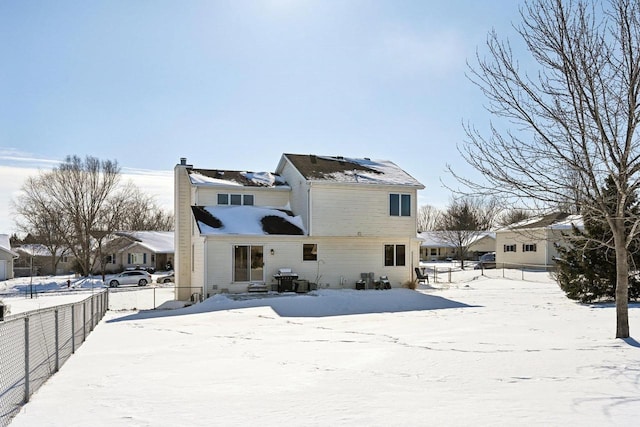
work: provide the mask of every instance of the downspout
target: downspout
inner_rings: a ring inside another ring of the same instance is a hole
[[[549,264],[548,263],[548,254],[550,239],[552,237],[553,233],[551,230],[547,230],[546,234],[545,245],[545,270],[547,270]]]
[[[313,224],[312,217],[312,197],[311,188],[312,184],[311,182],[307,182],[308,187],[307,192],[308,190],[308,195],[307,199],[308,203],[308,210],[307,214],[308,222],[308,236],[312,236],[312,222]]]

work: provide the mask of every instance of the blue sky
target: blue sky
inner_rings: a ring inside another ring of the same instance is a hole
[[[482,48],[488,31],[494,28],[502,35],[513,37],[512,22],[519,23],[518,0],[462,1],[340,0],[171,1],[155,0],[63,1],[7,0],[0,2],[0,138],[0,233],[14,231],[7,201],[13,197],[23,178],[72,154],[117,160],[125,172],[169,206],[172,196],[170,172],[182,156],[196,167],[265,171],[274,171],[282,152],[389,159],[427,186],[420,194],[420,204],[446,205],[451,194],[440,183],[451,179],[445,175],[446,163],[463,172],[468,169],[460,160],[455,145],[464,139],[462,120],[485,126],[491,118],[483,109],[484,98],[465,76],[467,60],[473,61],[477,47]]]

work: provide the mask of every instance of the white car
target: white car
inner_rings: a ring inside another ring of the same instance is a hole
[[[109,281],[109,287],[117,287],[121,285],[132,285],[145,286],[152,282],[151,274],[146,271],[142,270],[133,270],[131,271],[125,271],[113,277]]]
[[[156,281],[156,282],[160,284],[169,283],[174,283],[175,281],[175,276],[173,272],[166,275],[158,277]]]

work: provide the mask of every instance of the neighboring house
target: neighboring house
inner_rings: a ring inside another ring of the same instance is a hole
[[[195,169],[183,159],[175,168],[175,246],[177,299],[187,299],[192,292],[202,292],[204,296],[219,292],[246,292],[251,283],[273,288],[278,281],[273,277],[281,269],[288,269],[321,288],[354,288],[362,273],[373,273],[374,277],[387,276],[392,286],[397,287],[414,278],[413,267],[419,264],[419,241],[416,236],[417,191],[425,187],[392,162],[309,155],[283,154],[274,173],[261,173],[204,169]]]
[[[113,238],[104,244],[103,253],[106,262],[105,267],[106,272],[110,273],[117,272],[130,268],[143,268],[157,270],[165,270],[173,268],[174,260],[174,231],[124,231],[115,233]]]
[[[420,261],[437,261],[457,257],[457,246],[446,239],[443,231],[427,231],[418,233],[418,238],[421,239],[420,256]],[[495,251],[496,245],[496,236],[495,232],[483,232],[474,233],[467,245],[467,259],[478,259],[482,254]]]
[[[547,266],[554,265],[553,259],[557,256],[556,243],[562,243],[565,239],[562,234],[571,233],[573,223],[578,228],[582,227],[582,216],[563,213],[553,213],[533,218],[503,228],[496,231],[496,265],[501,266]]]
[[[18,254],[11,249],[9,235],[5,234],[0,234],[0,280],[6,280],[14,278],[13,260],[18,257]]]
[[[468,245],[468,250],[469,254],[473,254],[474,259],[478,259],[482,255],[489,252],[494,252],[496,249],[496,233],[491,231],[483,231],[475,234],[471,240]]]
[[[14,268],[16,276],[24,277],[32,275],[41,275],[45,276],[52,275],[68,274],[74,271],[74,258],[69,250],[59,248],[54,256],[51,250],[42,244],[23,244],[12,249],[20,256],[14,262]]]
[[[456,245],[453,243],[445,240],[442,232],[436,231],[427,231],[418,233],[418,237],[421,241],[420,248],[420,261],[438,261],[456,257]]]

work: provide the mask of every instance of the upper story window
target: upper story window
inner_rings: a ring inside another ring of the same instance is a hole
[[[504,245],[504,252],[516,252],[516,246],[515,244],[512,244],[508,245]]]
[[[536,252],[537,250],[537,245],[535,244],[523,244],[523,252]]]
[[[391,193],[389,199],[389,212],[390,216],[411,216],[411,194],[405,194]]]
[[[218,199],[218,205],[254,205],[254,196],[250,194],[238,194],[218,193],[217,197]]]

